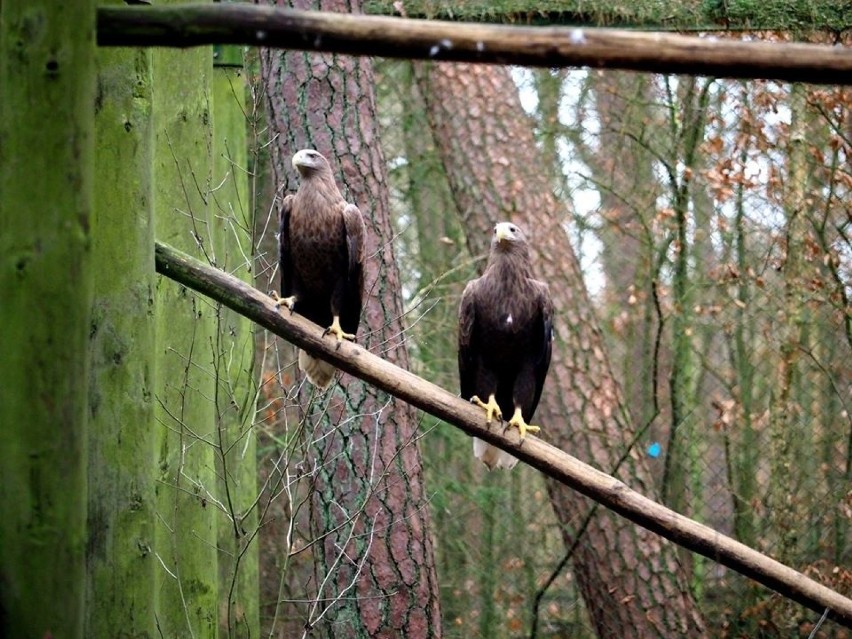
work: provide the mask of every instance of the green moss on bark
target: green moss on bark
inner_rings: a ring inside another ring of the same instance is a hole
[[[154,443],[154,354],[153,289],[154,283],[152,197],[151,54],[149,50],[102,49],[97,53],[98,95],[96,114],[96,161],[95,222],[93,233],[94,291],[90,337],[92,364],[89,395],[87,597],[85,633],[86,637],[156,636],[154,605],[155,558],[152,551],[156,517]]]
[[[222,635],[237,637],[258,637],[260,632],[258,578],[257,514],[253,507],[257,494],[256,443],[253,422],[255,399],[254,368],[254,332],[250,321],[222,305],[217,305],[216,402],[218,492],[224,500],[227,513],[218,519],[219,563],[219,624]],[[252,281],[251,263],[253,222],[248,190],[245,102],[246,83],[243,69],[238,67],[214,66],[210,86],[213,108],[214,137],[213,142],[213,181],[218,187],[212,194],[212,228],[217,266],[248,282]],[[231,47],[231,52],[242,53],[238,47]]]
[[[217,630],[216,482],[213,445],[215,434],[213,343],[215,332],[215,309],[209,302],[163,278],[157,278],[155,298],[157,378],[155,396],[158,513],[154,549],[158,557],[157,582],[157,621],[163,636],[216,637]],[[154,175],[155,236],[209,263],[212,256],[209,201],[211,175],[210,105],[208,87],[212,53],[208,47],[180,51],[158,49],[153,51]]]
[[[0,635],[25,639],[46,636],[82,637],[83,615],[86,491],[86,404],[88,381],[88,339],[92,286],[92,268],[90,252],[93,172],[95,9],[93,1],[65,4],[39,0],[4,0],[0,6],[0,290],[3,296],[0,305],[0,422],[4,434],[0,452],[0,490],[3,512],[0,521]]]

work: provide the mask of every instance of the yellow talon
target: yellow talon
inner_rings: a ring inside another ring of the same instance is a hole
[[[295,305],[296,299],[295,295],[284,298],[280,297],[277,292],[273,291],[272,296],[275,301],[275,306],[280,308],[282,306],[286,306],[292,313]]]
[[[354,341],[356,337],[356,334],[345,333],[340,326],[339,316],[334,316],[332,325],[324,331],[324,335],[333,334],[337,337],[338,341],[342,341],[344,339]]]
[[[541,430],[539,426],[527,424],[523,419],[521,409],[516,407],[513,416],[507,423],[507,427],[514,427],[518,428],[521,442],[525,439],[527,433],[537,433]]]
[[[483,402],[478,396],[471,397],[470,402],[482,408],[486,411],[486,424],[490,424],[495,416],[498,420],[502,420],[502,412],[495,399],[494,394],[491,394],[487,403]]]

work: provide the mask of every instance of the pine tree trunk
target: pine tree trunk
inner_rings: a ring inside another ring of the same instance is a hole
[[[97,146],[95,156],[96,191],[92,246],[94,264],[94,299],[89,332],[92,370],[89,394],[87,594],[85,637],[155,636],[154,600],[156,559],[153,552],[156,511],[155,491],[154,348],[154,325],[151,320],[154,291],[152,180],[152,99],[151,54],[150,50],[100,49],[97,55],[100,92],[95,106]]]
[[[214,366],[215,309],[209,301],[164,278],[157,278],[155,304],[157,358],[155,396],[157,425],[158,513],[154,547],[158,557],[157,618],[159,631],[165,636],[217,636],[218,571],[217,567],[215,507],[210,498],[218,495],[212,443],[216,441]],[[207,46],[184,51],[155,49],[153,55],[154,100],[154,196],[157,238],[210,263],[213,259],[209,204],[211,185],[209,78],[212,66],[212,50]]]
[[[250,321],[221,305],[216,305],[217,340],[215,348],[216,458],[218,494],[227,512],[218,516],[219,584],[219,633],[225,637],[258,637],[260,633],[258,575],[257,510],[253,507],[258,494],[255,433],[253,427],[255,404],[254,332]],[[211,223],[216,266],[248,282],[252,281],[253,229],[254,225],[252,205],[248,195],[248,156],[246,112],[246,80],[242,65],[241,47],[217,47],[210,84],[213,113],[213,184],[218,187],[211,193]]]
[[[636,450],[625,454],[635,431],[608,362],[594,312],[564,228],[563,206],[553,196],[548,173],[535,145],[531,123],[522,110],[516,86],[506,68],[447,64],[421,67],[421,90],[427,100],[430,120],[451,181],[472,253],[485,253],[492,225],[500,219],[511,219],[525,225],[532,242],[538,276],[550,283],[556,311],[556,333],[553,362],[536,420],[543,425],[543,438],[606,471],[614,470],[621,455],[627,455],[616,474],[637,490],[648,493],[651,487],[650,472]],[[602,509],[596,513],[574,555],[574,571],[599,637],[695,637],[704,635],[704,625],[689,591],[674,545]],[[573,543],[576,526],[591,505],[560,484],[547,483],[554,509],[562,525],[566,547]]]
[[[317,585],[314,602],[302,610],[306,635],[342,637],[437,637],[441,635],[437,584],[417,436],[416,413],[411,407],[351,377],[345,375],[320,397],[306,384],[299,395],[311,462],[313,549]],[[295,52],[261,51],[261,64],[273,135],[278,135],[271,148],[275,177],[283,192],[296,189],[298,183],[289,160],[299,148],[314,147],[328,158],[345,198],[359,206],[367,224],[364,307],[358,340],[365,348],[405,368],[409,365],[403,330],[400,279],[393,252],[385,162],[378,138],[373,70],[369,59]],[[360,4],[339,1],[322,3],[323,10],[360,11]],[[299,8],[317,8],[317,3],[297,3]]]
[[[40,0],[4,0],[0,5],[0,287],[1,357],[4,375],[0,390],[0,422],[4,434],[0,452],[0,503],[4,504],[0,526],[0,637],[41,638],[46,636],[81,637],[84,629],[87,400],[89,381],[89,329],[92,294],[91,230],[93,207],[95,60],[95,4],[90,1],[66,4]]]

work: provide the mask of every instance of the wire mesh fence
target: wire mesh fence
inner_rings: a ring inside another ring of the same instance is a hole
[[[848,596],[852,590],[852,540],[850,373],[850,149],[849,91],[843,89],[583,71],[515,71],[512,76],[545,173],[565,213],[562,224],[581,269],[607,357],[637,436],[610,442],[617,455],[636,457],[650,472],[649,496],[779,559]],[[570,514],[570,529],[553,513],[548,486],[529,468],[489,474],[472,459],[469,438],[447,425],[420,415],[416,445],[421,448],[428,509],[445,637],[606,636],[612,628],[579,583],[571,562],[589,533],[584,523],[594,504]],[[460,211],[427,109],[440,95],[423,102],[415,69],[403,63],[383,63],[377,68],[378,109],[393,233],[382,242],[393,242],[404,308],[387,321],[402,321],[392,338],[405,343],[413,371],[455,390],[455,314],[462,287],[483,265],[462,219],[478,211]],[[262,362],[261,457],[269,507],[262,562],[265,626],[288,637],[319,612],[341,602],[321,594],[325,575],[312,560],[319,533],[308,515],[316,472],[305,444],[346,430],[354,408],[319,430],[305,416],[305,397],[290,347],[262,335],[257,351]],[[841,628],[798,606],[703,558],[678,551],[677,562],[710,637],[846,636]],[[260,288],[276,289],[275,199],[268,189],[257,217],[264,239],[258,244],[254,268]],[[623,607],[635,607],[649,568],[623,558],[614,588]],[[324,398],[312,395],[307,400],[325,415],[343,387]],[[377,424],[387,419],[389,404],[372,414]],[[523,211],[505,210],[507,219],[524,220]],[[567,392],[550,380],[544,394]],[[572,285],[558,278],[548,281],[553,289]],[[512,171],[512,157],[494,171]],[[462,149],[476,140],[457,140]]]

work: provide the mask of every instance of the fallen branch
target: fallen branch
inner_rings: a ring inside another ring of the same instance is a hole
[[[819,613],[829,610],[829,617],[852,629],[852,601],[802,574],[726,536],[675,512],[630,489],[622,482],[583,463],[535,436],[528,436],[521,446],[513,429],[504,435],[501,428],[489,429],[484,424],[482,411],[443,389],[368,352],[359,345],[323,338],[321,329],[301,316],[276,309],[272,299],[233,276],[208,266],[158,241],[156,245],[156,267],[158,272],[223,304],[302,349],[461,429],[509,452],[528,464],[634,522],[688,549],[720,563]]]
[[[97,38],[101,46],[152,46],[185,47],[216,44],[237,44],[396,58],[511,64],[547,67],[586,66],[663,73],[674,73],[733,78],[761,78],[831,84],[852,84],[852,51],[847,47],[793,43],[747,42],[625,30],[506,26],[306,11],[240,3],[218,3],[201,5],[108,7],[98,8]]]

